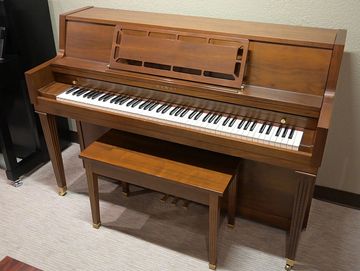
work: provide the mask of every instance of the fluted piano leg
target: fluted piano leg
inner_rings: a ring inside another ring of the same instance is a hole
[[[64,196],[66,193],[67,189],[65,176],[64,169],[59,140],[55,116],[50,114],[42,113],[38,113],[45,138],[49,154],[52,164],[57,183],[59,191],[59,195]]]
[[[286,256],[287,260],[286,263],[285,270],[291,270],[295,262],[296,253],[302,230],[305,216],[308,206],[309,201],[311,200],[313,188],[315,181],[316,176],[304,173],[298,172],[298,184],[294,199],[292,217],[291,223],[290,230],[287,237]]]

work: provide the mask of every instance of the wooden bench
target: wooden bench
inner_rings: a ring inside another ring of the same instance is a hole
[[[215,270],[217,258],[216,253],[217,235],[220,211],[219,200],[228,189],[228,225],[234,226],[236,209],[236,175],[238,163],[238,159],[233,157],[155,139],[114,130],[111,130],[98,140],[93,143],[80,153],[80,157],[84,160],[88,184],[93,223],[93,227],[99,228],[101,224],[99,209],[98,175],[108,177],[192,201],[204,204],[209,206],[209,267]]]

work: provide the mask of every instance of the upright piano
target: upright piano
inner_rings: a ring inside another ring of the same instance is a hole
[[[57,57],[27,72],[26,77],[31,101],[40,117],[60,193],[64,195],[67,189],[55,120],[55,115],[75,119],[77,123],[81,146],[85,146],[91,132],[112,128],[230,155],[245,162],[261,165],[262,170],[256,170],[250,181],[245,176],[249,166],[243,167],[244,179],[240,180],[238,206],[239,214],[287,230],[288,240],[286,248],[287,270],[293,266],[300,233],[306,227],[316,175],[321,164],[332,112],[337,83],[347,31],[185,16],[150,13],[90,7],[86,7],[60,16],[60,27],[59,52]],[[280,168],[288,173],[279,178],[267,177]],[[264,178],[262,182],[256,179],[255,172]]]

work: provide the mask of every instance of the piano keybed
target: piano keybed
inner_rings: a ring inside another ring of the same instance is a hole
[[[226,136],[259,143],[285,149],[294,150],[298,150],[302,140],[304,132],[299,128],[275,123],[268,121],[262,121],[252,118],[225,113],[211,111],[204,109],[191,107],[172,102],[167,102],[125,94],[117,94],[106,91],[89,88],[74,86],[57,95],[56,99],[78,103],[97,107],[102,109],[114,111],[120,114],[128,114],[181,126],[197,130],[202,130],[212,134]]]

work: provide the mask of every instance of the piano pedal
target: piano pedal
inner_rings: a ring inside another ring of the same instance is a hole
[[[188,207],[190,203],[190,201],[186,200],[184,200],[184,202],[182,206],[183,209],[188,210]]]
[[[168,194],[164,194],[162,198],[161,197],[160,201],[165,203],[169,197],[169,195]]]
[[[179,199],[176,197],[175,196],[171,203],[172,205],[176,205]]]

